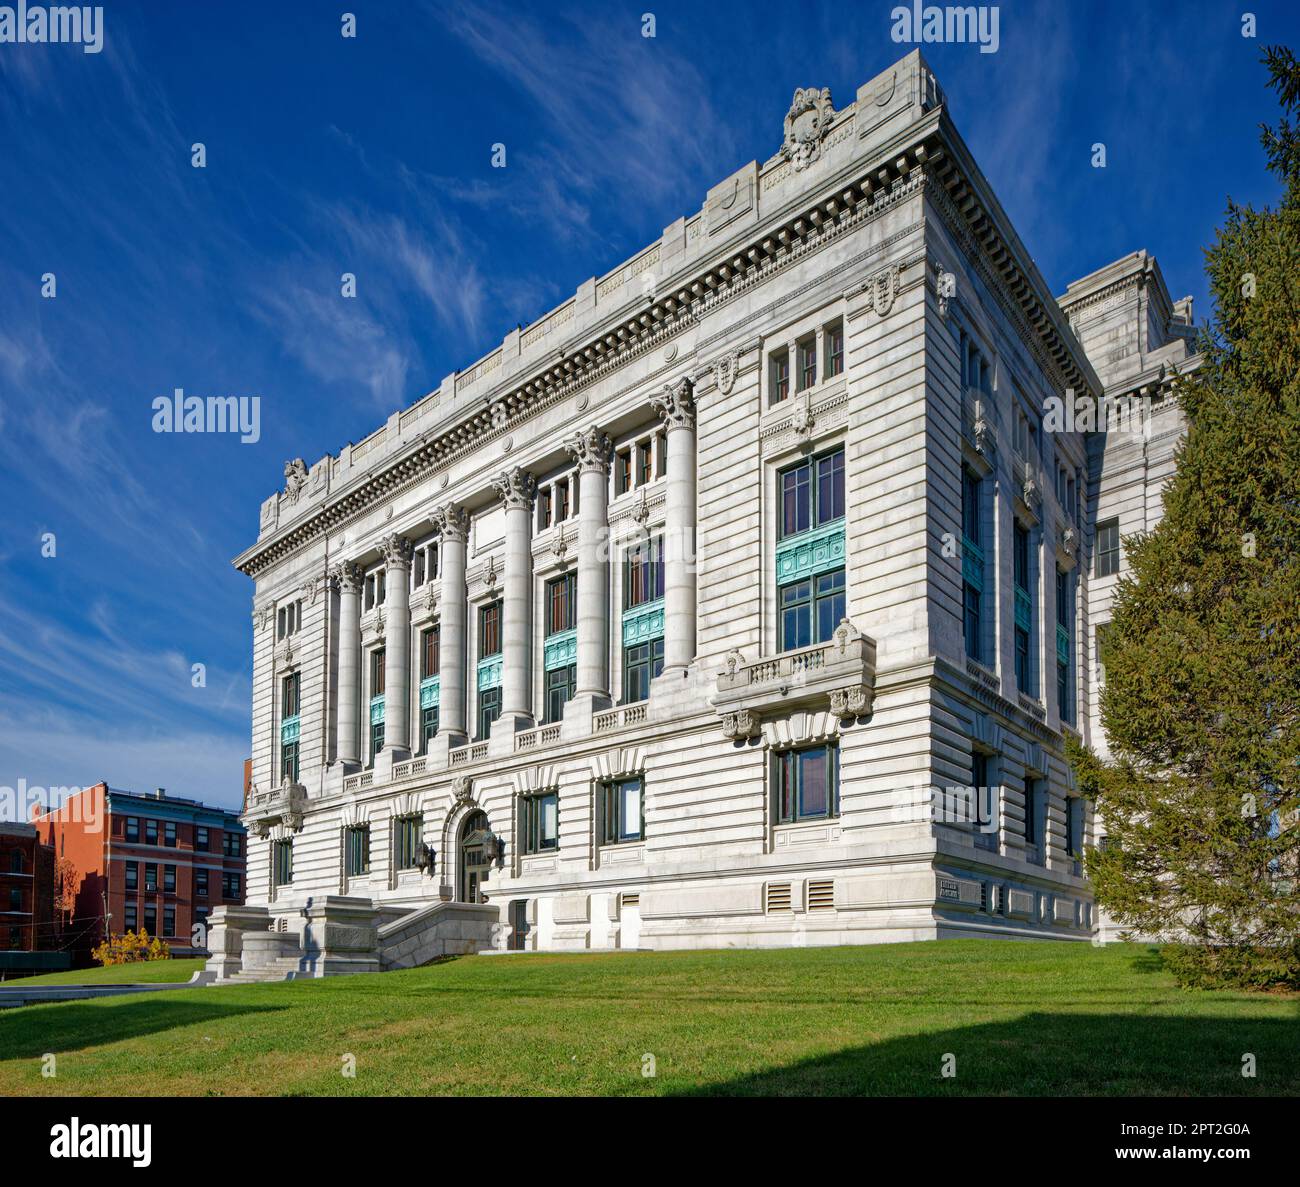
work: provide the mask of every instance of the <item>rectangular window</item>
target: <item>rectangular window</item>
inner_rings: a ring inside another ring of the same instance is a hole
[[[176,925],[176,908],[173,906],[165,906],[163,914],[163,936],[168,937],[174,937]]]
[[[838,815],[839,761],[837,745],[824,745],[810,748],[784,751],[775,755],[775,773],[777,818],[780,823],[797,823],[801,821],[832,818]]]
[[[544,487],[538,492],[537,501],[538,530],[544,530],[550,527],[552,522],[552,491],[550,487]]]
[[[994,802],[995,793],[989,782],[988,755],[977,751],[972,753],[972,770],[973,810],[976,846],[994,851],[998,850],[998,841],[996,825],[996,808]]]
[[[550,724],[562,720],[564,707],[576,690],[576,666],[572,665],[566,667],[548,670],[545,674],[545,722]]]
[[[241,834],[227,831],[223,835],[223,855],[229,857],[239,857],[241,854]]]
[[[421,751],[426,753],[430,744],[438,732],[439,724],[439,707],[435,705],[420,709],[420,723]]]
[[[168,821],[164,825],[164,844],[168,847],[177,847],[178,842],[177,823]]]
[[[140,838],[140,823],[138,818],[128,816],[125,820],[125,840],[129,842],[139,842]]]
[[[385,691],[385,679],[386,653],[384,648],[376,648],[370,652],[370,697],[382,696]]]
[[[1096,536],[1096,556],[1095,575],[1100,578],[1118,573],[1120,566],[1120,551],[1119,522],[1117,518],[1112,518],[1097,525]]]
[[[138,907],[136,903],[126,903],[124,906],[124,913],[123,926],[125,931],[135,932],[138,928]]]
[[[376,758],[383,748],[385,739],[385,725],[383,721],[371,722],[370,731],[370,753],[369,758],[371,767]]]
[[[277,638],[282,639],[297,632],[300,623],[301,613],[301,601],[294,601],[277,609]]]
[[[1071,663],[1073,643],[1072,628],[1073,617],[1072,588],[1069,571],[1058,569],[1056,575],[1057,601],[1057,687],[1059,714],[1062,721],[1072,725],[1074,721],[1074,703],[1071,672]]]
[[[789,395],[790,361],[788,350],[783,350],[770,355],[770,403],[776,403],[786,400]]]
[[[846,615],[845,570],[841,568],[778,587],[780,650],[789,651],[828,641],[839,623]]]
[[[422,840],[423,819],[420,815],[398,817],[395,823],[395,861],[397,870],[416,869]]]
[[[144,906],[144,929],[147,934],[151,936],[157,936],[157,906],[153,903],[146,903]]]
[[[194,893],[196,898],[207,898],[209,893],[209,870],[205,869],[197,869],[195,872]]]
[[[546,794],[521,797],[523,832],[522,852],[532,854],[558,849],[558,793],[551,792]]]
[[[273,879],[276,887],[292,884],[293,872],[293,842],[289,838],[273,842]],[[223,877],[223,897],[231,897],[227,892],[226,881]]]
[[[641,777],[612,780],[603,785],[603,844],[609,845],[642,840],[644,836],[643,805],[643,781]]]
[[[844,472],[844,449],[841,447],[831,452],[780,471],[778,477],[780,511],[778,528],[781,539],[833,522],[845,515]]]
[[[501,628],[502,624],[502,602],[498,600],[480,607],[479,612],[479,660],[501,653],[502,648]]]
[[[165,893],[175,893],[176,889],[176,873],[177,867],[173,864],[166,864],[164,867],[164,874],[163,889]]]
[[[1013,579],[1016,587],[1028,592],[1030,587],[1029,568],[1029,533],[1027,529],[1017,522],[1013,530]]]
[[[1043,818],[1039,780],[1026,779],[1024,797],[1025,824],[1024,835],[1028,860],[1040,865],[1043,859],[1042,850],[1045,822]]]
[[[284,677],[282,681],[282,700],[281,711],[282,719],[297,716],[300,710],[300,672],[294,672]]]
[[[836,321],[827,327],[825,333],[825,342],[826,354],[825,373],[828,380],[841,374],[844,369],[844,334],[842,321]]]
[[[980,507],[981,479],[964,466],[962,470],[961,507],[963,542],[963,630],[966,655],[977,661],[982,661],[982,575],[978,583],[967,576],[967,566],[971,565],[982,574],[982,556],[980,552]]]
[[[547,635],[571,629],[576,625],[576,590],[577,578],[576,573],[569,573],[547,582],[546,589],[547,623],[546,630]]]
[[[632,489],[632,456],[630,448],[617,451],[615,456],[614,467],[615,495],[619,496]]]
[[[797,391],[803,391],[816,385],[816,343],[815,338],[809,338],[797,344],[798,373],[797,378]]]
[[[440,667],[440,626],[436,625],[425,629],[421,632],[420,669],[421,680],[426,679],[439,675]]]
[[[223,873],[222,888],[223,898],[227,900],[237,900],[240,896],[240,874],[236,872]],[[290,881],[292,880],[291,855],[290,849]]]
[[[968,468],[962,467],[962,503],[961,507],[963,536],[968,542],[981,547],[981,478]]]
[[[500,717],[501,707],[501,688],[496,688],[481,690],[478,695],[478,716],[476,740],[481,741],[489,739],[491,724]]]
[[[665,567],[663,561],[662,537],[655,537],[648,541],[628,549],[625,554],[624,607],[628,609],[662,598],[664,594]]]
[[[652,478],[653,454],[653,438],[637,444],[637,485],[643,485],[650,482]]]
[[[139,867],[139,863],[132,861],[125,863],[125,889],[129,891],[135,891],[138,889]]]
[[[23,928],[16,926],[9,927],[9,949],[21,949],[23,946]]]
[[[1017,688],[1028,695],[1033,695],[1031,683],[1030,644],[1029,633],[1020,626],[1016,626],[1014,641],[1014,659]]]
[[[346,869],[348,877],[358,877],[368,874],[370,870],[370,830],[368,824],[347,828],[345,835],[346,861]]]
[[[657,462],[656,477],[660,478],[664,477],[667,471],[667,455],[668,441],[666,431],[661,431],[656,435],[657,449]]]
[[[1104,658],[1104,651],[1109,623],[1099,623],[1095,629],[1095,640],[1094,645],[1097,680],[1098,687],[1104,687],[1106,680],[1106,674]]]
[[[1082,857],[1085,802],[1079,797],[1067,797],[1065,819],[1066,829],[1065,846],[1067,854],[1077,860]]]
[[[563,479],[555,484],[556,511],[555,516],[557,523],[566,521],[570,515],[570,488],[568,479]]]
[[[628,647],[624,650],[624,703],[633,703],[648,699],[650,680],[662,674],[664,658],[664,642],[662,637]]]
[[[156,892],[158,888],[158,879],[157,872],[158,868],[156,863],[145,863],[145,890],[148,892]]]
[[[196,851],[202,852],[206,852],[210,851],[210,835],[208,827],[202,826],[196,826],[194,847]]]
[[[158,820],[145,819],[145,843],[152,845],[158,845],[159,835]]]

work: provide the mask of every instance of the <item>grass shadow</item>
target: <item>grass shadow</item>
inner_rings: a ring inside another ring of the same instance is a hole
[[[1051,1095],[1098,1096],[1239,1096],[1300,1094],[1300,1016],[1291,1020],[1060,1013],[1032,1013],[1013,1020],[931,1032],[843,1050],[707,1086],[669,1090],[672,1096],[1026,1096]],[[1255,1076],[1243,1076],[1243,1056],[1254,1055]]]
[[[196,996],[204,990],[188,990],[185,997],[165,998],[157,994],[141,995],[140,999],[125,1003],[121,997],[79,1002],[43,1004],[14,1008],[0,1012],[0,1061],[37,1058],[44,1054],[84,1049],[87,1045],[104,1045],[207,1022],[222,1021],[238,1015],[278,1012],[283,1006],[234,1005]]]

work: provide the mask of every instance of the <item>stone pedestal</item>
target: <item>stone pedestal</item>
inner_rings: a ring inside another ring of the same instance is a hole
[[[340,896],[321,896],[309,901],[303,912],[306,920],[302,935],[303,967],[312,976],[320,977],[351,973],[379,972],[380,966],[377,944],[376,909],[369,899]]]
[[[210,955],[204,968],[220,979],[242,971],[242,956],[246,938],[252,935],[269,932],[271,917],[267,908],[254,906],[219,906],[209,915],[207,945]]]

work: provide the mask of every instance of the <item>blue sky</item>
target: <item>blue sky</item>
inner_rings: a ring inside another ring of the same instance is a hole
[[[281,484],[285,458],[316,459],[370,433],[383,419],[653,239],[736,167],[777,150],[793,88],[829,85],[837,106],[908,48],[890,41],[890,4],[786,2],[398,3],[110,3],[101,54],[70,46],[0,45],[0,785],[154,787],[237,806],[248,739],[252,584],[229,564],[256,536],[259,503]],[[966,46],[923,45],[962,132],[1052,289],[1142,246],[1158,255],[1174,296],[1193,294],[1200,318],[1207,313],[1201,254],[1221,216],[1226,195],[1262,205],[1277,196],[1262,164],[1256,126],[1277,112],[1257,58],[1263,43],[1299,41],[1293,3],[1052,3],[1002,3],[997,54]],[[180,385],[190,394],[261,396],[261,439],[152,433],[152,401]],[[1258,14],[1258,39],[1240,36],[1243,6]],[[357,274],[358,299],[338,295],[342,272]],[[357,39],[340,37],[342,11],[357,14]],[[1095,141],[1107,144],[1107,169],[1089,165]],[[192,143],[205,143],[207,168],[191,168]],[[56,274],[57,297],[41,298],[41,275]],[[643,12],[656,14],[656,38],[641,37]],[[489,164],[496,142],[507,145],[507,168]],[[193,663],[206,664],[206,687],[191,687]],[[55,534],[56,556],[41,556],[44,533]]]

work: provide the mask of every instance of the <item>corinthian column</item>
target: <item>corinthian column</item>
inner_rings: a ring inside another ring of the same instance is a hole
[[[696,656],[696,476],[695,409],[691,382],[684,377],[676,382],[666,385],[663,394],[651,398],[652,405],[665,423],[668,446],[667,500],[665,540],[665,652],[664,675],[683,675]]]
[[[531,660],[532,623],[532,564],[530,540],[533,503],[536,485],[533,475],[515,466],[493,481],[493,486],[504,504],[506,527],[503,623],[502,718],[516,718],[515,728],[531,724],[532,665]]]
[[[577,572],[577,652],[575,697],[590,696],[607,704],[610,698],[608,623],[609,613],[608,477],[611,455],[611,439],[593,425],[565,445],[578,464],[580,491],[578,567]]]
[[[359,765],[361,760],[359,724],[360,674],[360,620],[363,574],[356,564],[345,562],[336,566],[332,574],[340,591],[337,721],[337,757],[342,763]]]
[[[385,635],[384,746],[389,751],[410,751],[410,643],[409,575],[412,552],[412,541],[395,534],[386,538],[381,545],[386,564],[385,580],[386,594],[384,611]]]
[[[440,558],[441,572],[439,603],[440,629],[439,732],[459,741],[466,735],[466,653],[467,588],[466,583],[468,516],[464,509],[453,503],[432,511],[431,519],[441,538]]]

